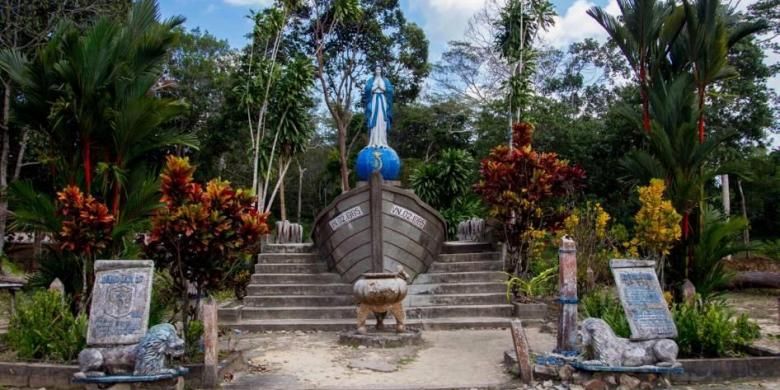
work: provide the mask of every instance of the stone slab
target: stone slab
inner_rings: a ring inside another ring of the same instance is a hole
[[[416,329],[408,329],[402,333],[397,333],[393,331],[370,331],[365,334],[361,334],[354,330],[347,331],[339,333],[339,343],[344,345],[386,348],[394,348],[422,344],[423,340],[420,331]]]
[[[632,340],[643,340],[663,338],[677,338],[677,330],[665,300],[655,271],[654,262],[623,260],[617,261],[613,260],[610,264],[619,266],[611,268],[617,288],[619,297],[630,327]],[[621,267],[626,264],[636,264],[642,266],[634,267]]]
[[[656,263],[657,262],[650,260],[626,259],[611,259],[610,262],[610,268],[614,269],[617,268],[632,268],[651,267],[655,267]]]
[[[398,371],[397,365],[394,365],[381,360],[375,360],[353,359],[348,364],[348,368],[359,369],[364,369],[373,371],[386,373]]]
[[[150,260],[100,260],[95,263],[95,280],[87,336],[87,345],[124,345],[138,343],[147,331],[154,269],[154,263]]]

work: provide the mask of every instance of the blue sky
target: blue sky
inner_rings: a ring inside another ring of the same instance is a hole
[[[199,27],[222,39],[226,39],[234,47],[242,47],[246,42],[245,36],[251,29],[251,22],[245,17],[251,9],[258,9],[269,5],[272,0],[159,0],[163,16],[182,15],[187,18],[186,28]],[[425,30],[430,42],[431,61],[436,61],[446,46],[447,41],[462,38],[468,19],[483,6],[485,0],[401,0],[401,6],[407,18],[419,25]],[[555,0],[554,3],[560,15],[564,16],[574,6],[579,6],[583,10],[594,3],[583,0],[569,0]],[[561,26],[566,28],[565,36],[582,38],[582,34],[574,34],[573,26]],[[596,0],[597,5],[606,5],[608,0]],[[584,11],[577,16],[584,17]],[[564,38],[560,44],[569,40]]]
[[[186,27],[191,28],[199,27],[222,39],[226,39],[235,48],[242,47],[246,42],[245,35],[252,29],[251,21],[245,17],[251,9],[259,9],[272,4],[273,0],[159,0],[163,17],[182,15],[187,18]],[[488,2],[501,2],[505,0],[400,0],[402,9],[407,18],[423,28],[430,43],[429,62],[437,62],[448,41],[462,39],[469,19]],[[619,13],[616,0],[552,0],[559,15],[553,28],[541,36],[545,43],[555,47],[562,47],[588,37],[604,40],[606,35],[603,29],[584,12],[593,5],[605,7],[608,13],[615,14]],[[780,92],[780,76],[776,76],[767,83],[772,88]],[[742,10],[757,0],[740,0],[736,8]],[[773,54],[764,61],[769,64],[780,62],[780,57]]]

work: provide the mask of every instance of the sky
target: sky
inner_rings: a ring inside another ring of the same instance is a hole
[[[207,31],[219,38],[226,39],[233,48],[242,48],[247,41],[245,36],[251,31],[252,23],[246,16],[250,10],[267,7],[274,0],[160,0],[161,11],[164,17],[181,15],[187,18],[186,27],[197,28]],[[430,43],[429,50],[429,62],[434,63],[438,61],[448,41],[462,39],[469,19],[483,6],[485,0],[400,0],[402,9],[407,19],[415,23],[423,28]],[[594,5],[605,7],[612,15],[618,12],[616,0],[552,0],[558,13],[554,27],[542,35],[545,42],[554,47],[564,47],[571,43],[589,37],[605,41],[606,33],[594,20],[585,14],[586,10]],[[780,75],[769,81],[769,86],[780,92]],[[744,9],[756,0],[743,0],[738,3],[737,9]],[[767,64],[780,62],[780,56],[774,55],[766,59]]]

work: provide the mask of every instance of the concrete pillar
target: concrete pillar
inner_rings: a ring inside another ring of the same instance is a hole
[[[218,332],[218,309],[217,304],[212,297],[208,301],[203,303],[201,311],[204,328],[204,332],[203,336],[204,342],[204,366],[202,380],[202,388],[218,388],[218,382],[219,349]]]
[[[556,352],[566,355],[571,354],[576,354],[577,334],[577,307],[578,303],[577,288],[577,277],[576,246],[574,241],[568,236],[564,236],[559,251],[559,300],[562,306],[561,315],[559,321]]]

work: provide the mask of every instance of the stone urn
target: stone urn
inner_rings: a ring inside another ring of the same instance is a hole
[[[366,273],[353,284],[353,293],[359,305],[357,309],[357,317],[358,333],[365,334],[367,331],[365,323],[370,313],[374,313],[377,320],[376,330],[383,330],[383,321],[389,311],[396,320],[396,331],[400,333],[405,330],[405,314],[402,303],[408,292],[406,274],[400,266],[398,273]]]

